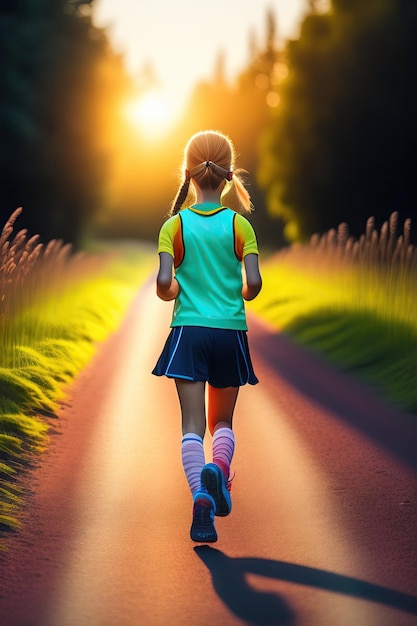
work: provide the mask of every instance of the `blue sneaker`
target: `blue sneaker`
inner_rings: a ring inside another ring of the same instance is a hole
[[[232,505],[229,490],[230,481],[226,482],[224,475],[219,466],[214,463],[208,463],[203,468],[201,475],[201,483],[208,493],[213,499],[215,503],[215,515],[220,516],[227,516],[231,511]]]
[[[192,540],[198,542],[213,543],[217,541],[217,533],[214,524],[214,517],[215,503],[213,499],[209,494],[202,491],[199,491],[194,494],[193,515],[193,519],[190,534]]]

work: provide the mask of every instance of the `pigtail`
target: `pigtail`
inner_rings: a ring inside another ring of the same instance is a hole
[[[175,215],[179,212],[185,201],[189,193],[190,179],[186,178],[179,189],[171,207],[170,214],[171,216]]]
[[[243,176],[248,173],[242,169],[237,169],[233,174],[230,183],[226,185],[221,197],[222,203],[239,213],[249,213],[253,211],[254,207],[251,201],[250,195],[244,183]]]

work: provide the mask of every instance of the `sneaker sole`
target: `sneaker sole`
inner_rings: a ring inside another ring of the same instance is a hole
[[[198,506],[198,500],[202,499],[206,501],[206,505],[200,505],[200,510],[199,515],[193,507],[193,519],[190,531],[190,536],[193,541],[201,543],[212,543],[216,542],[218,538],[214,523],[214,515],[215,503],[212,497],[206,493],[196,493],[194,497],[194,507]],[[204,511],[203,515],[200,514]]]
[[[205,465],[201,474],[201,483],[207,490],[214,500],[216,506],[214,515],[223,517],[229,515],[232,507],[229,492],[228,492],[224,483],[224,477],[220,469],[217,465],[209,463],[210,464]]]
[[[218,539],[217,533],[215,529],[212,531],[201,531],[192,527],[191,526],[190,536],[193,541],[199,543],[215,543]]]

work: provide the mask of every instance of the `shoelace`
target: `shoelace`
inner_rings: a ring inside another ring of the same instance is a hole
[[[237,472],[234,472],[232,477],[227,480],[226,483],[226,489],[230,492],[232,487],[232,483],[235,477],[236,473]]]

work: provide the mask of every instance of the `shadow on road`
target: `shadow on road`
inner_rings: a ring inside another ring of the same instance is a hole
[[[339,371],[321,356],[298,345],[284,334],[270,332],[252,315],[250,329],[252,342],[262,360],[297,390],[326,409],[337,415],[406,463],[413,469],[417,469],[417,420],[415,415],[406,414],[382,401],[371,389],[349,374]]]
[[[235,616],[254,626],[292,626],[296,623],[294,615],[284,599],[277,594],[268,592],[263,592],[256,590],[247,583],[245,576],[250,573],[266,576],[272,576],[265,572],[262,566],[263,559],[230,558],[220,551],[206,545],[194,547],[195,552],[208,568],[211,573],[214,588],[219,597]],[[274,562],[265,560],[265,563],[275,564]]]
[[[318,569],[284,562],[260,558],[230,558],[220,551],[207,545],[194,547],[195,552],[211,572],[214,588],[220,598],[236,616],[255,626],[291,626],[296,623],[295,616],[282,597],[277,594],[261,592],[253,589],[247,582],[245,578],[247,574],[251,574],[312,587],[382,604],[417,615],[417,597],[409,595],[353,578]]]

